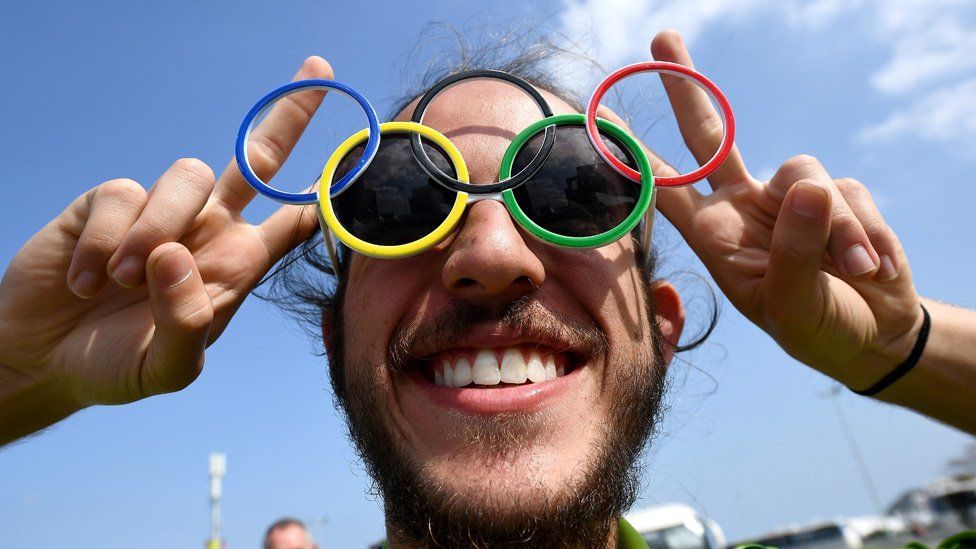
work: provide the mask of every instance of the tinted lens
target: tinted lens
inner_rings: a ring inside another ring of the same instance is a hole
[[[619,225],[634,211],[640,195],[641,186],[620,175],[601,159],[589,142],[583,125],[564,125],[557,128],[552,154],[539,172],[525,184],[513,190],[514,197],[526,216],[545,229],[563,236],[580,237],[592,236],[603,233]],[[514,160],[511,172],[516,173],[529,163],[541,146],[544,136],[544,132],[539,132],[527,141]],[[614,137],[601,133],[615,156],[632,168],[637,164]]]
[[[456,199],[456,193],[439,185],[426,174],[414,158],[410,148],[408,134],[384,134],[377,155],[360,177],[344,191],[332,200],[333,210],[343,227],[361,240],[377,245],[400,245],[415,241],[433,232],[448,216]],[[456,177],[456,173],[446,154],[435,145],[425,140],[425,147],[432,161],[447,174]],[[338,166],[334,180],[338,180],[351,169],[362,153],[363,144],[349,151]]]

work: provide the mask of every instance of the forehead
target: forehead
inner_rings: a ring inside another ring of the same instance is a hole
[[[496,79],[472,79],[462,81],[438,94],[425,111],[423,123],[441,132],[456,145],[465,159],[473,183],[490,183],[498,180],[498,171],[504,152],[514,137],[525,128],[543,116],[538,106],[532,98],[514,85]],[[541,93],[555,114],[577,113],[577,109],[553,93],[540,89]],[[410,119],[420,97],[413,99],[394,119],[402,122]],[[619,118],[609,111],[602,108],[599,115],[620,122]]]

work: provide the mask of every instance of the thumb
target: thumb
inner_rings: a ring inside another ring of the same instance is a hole
[[[147,275],[151,306],[155,327],[154,335],[145,356],[140,380],[142,389],[146,396],[183,389],[197,377],[202,370],[204,353],[214,313],[213,306],[191,253],[181,244],[173,242],[157,246],[147,259]]]
[[[831,195],[823,183],[814,179],[804,179],[793,184],[782,203],[773,231],[767,270],[763,283],[762,294],[764,315],[777,327],[786,328],[792,325],[818,319],[825,303],[823,274],[821,268],[829,237],[831,221]]]

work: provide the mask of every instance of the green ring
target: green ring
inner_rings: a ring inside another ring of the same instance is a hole
[[[654,192],[654,178],[647,156],[635,138],[617,125],[605,119],[597,119],[598,128],[617,138],[632,154],[637,163],[637,168],[641,176],[641,192],[636,206],[629,216],[617,226],[600,234],[582,237],[567,236],[552,232],[540,226],[528,217],[518,204],[511,189],[502,192],[503,201],[514,219],[532,235],[554,245],[573,248],[591,248],[603,246],[615,241],[628,233],[639,223],[650,203]],[[502,181],[510,177],[515,157],[530,138],[544,130],[547,126],[576,125],[584,126],[586,118],[584,114],[564,114],[541,119],[526,128],[516,136],[507,149],[502,159],[499,177]],[[533,184],[530,178],[526,185]]]

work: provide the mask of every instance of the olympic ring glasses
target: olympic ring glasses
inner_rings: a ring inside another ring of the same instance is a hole
[[[336,81],[317,79],[292,82],[276,89],[257,102],[242,122],[236,145],[236,161],[246,181],[258,192],[284,204],[317,204],[325,240],[334,265],[339,257],[332,235],[348,247],[367,256],[388,259],[412,256],[437,245],[458,226],[468,205],[485,199],[502,202],[516,222],[531,236],[550,245],[571,248],[593,248],[607,245],[626,235],[644,219],[642,247],[646,258],[649,248],[657,186],[684,186],[708,177],[727,157],[734,143],[735,123],[730,103],[718,87],[696,71],[670,62],[643,62],[618,69],[597,86],[584,114],[554,115],[541,93],[525,80],[505,72],[481,70],[458,73],[435,84],[419,101],[410,122],[380,122],[368,100],[352,88]],[[710,160],[691,173],[670,177],[654,177],[647,154],[638,141],[622,128],[595,115],[604,94],[619,80],[640,72],[657,72],[688,79],[706,91],[722,112],[725,130],[720,148]],[[278,100],[305,89],[334,90],[353,98],[366,113],[369,127],[349,137],[330,156],[318,180],[317,191],[293,194],[268,185],[253,172],[247,156],[247,141],[254,123]],[[467,167],[458,149],[447,137],[422,123],[425,111],[437,95],[456,83],[473,78],[497,79],[519,87],[535,101],[543,117],[520,132],[505,151],[496,184],[470,184]]]

